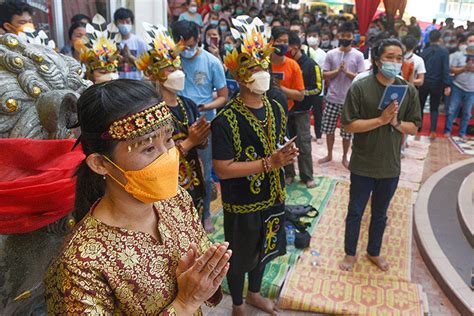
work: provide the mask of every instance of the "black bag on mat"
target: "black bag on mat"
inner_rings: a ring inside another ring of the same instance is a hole
[[[300,249],[304,249],[309,247],[310,245],[310,241],[311,237],[309,233],[307,231],[301,232],[296,231],[295,235],[295,239],[294,244],[295,248]]]

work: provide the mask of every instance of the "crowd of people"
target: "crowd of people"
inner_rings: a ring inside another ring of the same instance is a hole
[[[226,275],[236,315],[244,315],[243,294],[245,274],[250,278],[246,302],[270,313],[275,313],[274,303],[259,294],[266,263],[287,251],[284,224],[285,208],[285,187],[297,179],[294,163],[298,163],[299,179],[308,188],[315,188],[312,154],[312,142],[322,145],[322,134],[326,134],[327,155],[316,163],[323,164],[332,160],[336,129],[339,123],[343,146],[342,164],[350,171],[351,186],[345,236],[345,257],[340,264],[341,269],[350,271],[356,262],[356,251],[363,212],[371,195],[372,211],[367,254],[370,260],[385,272],[390,265],[380,254],[389,205],[398,184],[404,136],[416,134],[421,129],[424,106],[429,95],[432,138],[436,135],[439,108],[442,100],[447,114],[445,134],[449,136],[457,118],[461,116],[459,136],[466,138],[474,100],[474,23],[455,27],[451,18],[439,27],[435,22],[423,31],[413,16],[408,24],[399,18],[391,28],[383,17],[371,22],[366,34],[360,35],[357,20],[342,12],[331,14],[319,10],[302,13],[274,3],[264,7],[249,6],[236,2],[213,0],[199,4],[195,0],[173,1],[169,9],[170,27],[144,23],[145,34],[133,34],[135,19],[132,10],[119,7],[109,25],[99,14],[92,18],[81,14],[73,16],[68,33],[69,43],[60,51],[82,63],[85,77],[95,83],[81,95],[77,104],[82,148],[86,157],[77,171],[76,216],[80,221],[46,275],[46,297],[50,310],[77,313],[92,311],[162,312],[166,315],[194,312],[204,303],[215,305],[221,299],[220,284]],[[34,12],[29,5],[8,3],[2,6],[0,21],[5,33],[34,32]],[[225,243],[211,245],[205,234],[214,230],[210,214],[211,199],[216,195],[216,182],[220,182],[224,219]],[[378,107],[386,88],[391,85],[409,86],[401,102],[393,101],[385,108]],[[313,120],[315,138],[310,137]]]

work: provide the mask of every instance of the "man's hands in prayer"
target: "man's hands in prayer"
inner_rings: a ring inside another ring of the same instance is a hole
[[[399,103],[395,100],[390,103],[390,104],[382,113],[379,118],[381,125],[385,125],[389,123],[392,123],[392,121],[397,119],[398,104]],[[396,124],[398,122],[395,122],[395,126]]]

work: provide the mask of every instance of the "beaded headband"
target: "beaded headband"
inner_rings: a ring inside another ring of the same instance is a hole
[[[176,44],[165,27],[161,25],[154,25],[144,22],[143,26],[146,32],[144,34],[144,38],[148,45],[148,50],[143,53],[135,62],[137,69],[143,71],[146,76],[154,80],[162,81],[166,80],[166,76],[162,70],[168,67],[172,66],[177,69],[181,67],[181,60],[179,54],[185,49],[184,40],[181,40]]]
[[[247,16],[241,16],[231,20],[235,28],[231,28],[231,31],[234,38],[241,41],[240,54],[236,47],[224,57],[224,63],[234,77],[235,78],[239,78],[245,83],[249,83],[251,75],[248,71],[248,69],[256,66],[261,66],[264,70],[268,69],[270,62],[270,56],[273,51],[272,42],[269,42],[270,34],[270,29],[266,29],[262,21],[257,16],[249,25],[248,21],[251,19]]]
[[[106,69],[107,72],[113,72],[118,66],[118,62],[119,54],[117,46],[121,40],[121,36],[116,26],[112,23],[106,26],[106,20],[101,15],[97,14],[93,17],[92,24],[86,24],[86,29],[87,35],[79,49],[80,53],[80,61],[87,66],[87,72],[90,73],[97,69]]]
[[[101,135],[101,139],[112,139],[120,141],[130,140],[150,133],[158,129],[171,123],[172,119],[171,113],[165,102],[161,102],[144,110],[121,118],[112,122],[109,126],[108,130]]]

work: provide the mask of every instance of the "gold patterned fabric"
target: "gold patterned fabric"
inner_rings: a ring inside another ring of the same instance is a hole
[[[177,294],[176,268],[179,260],[187,251],[191,243],[196,243],[201,254],[211,245],[198,219],[190,195],[181,187],[176,197],[155,203],[155,207],[159,218],[158,229],[163,243],[158,242],[149,234],[106,225],[92,216],[93,208],[77,226],[67,240],[57,259],[50,266],[45,277],[46,298],[49,313],[57,315],[78,315],[82,314],[103,315],[161,315],[165,307],[172,303]],[[223,296],[219,289],[209,301],[210,305],[216,305]],[[202,315],[200,309],[194,315]]]

